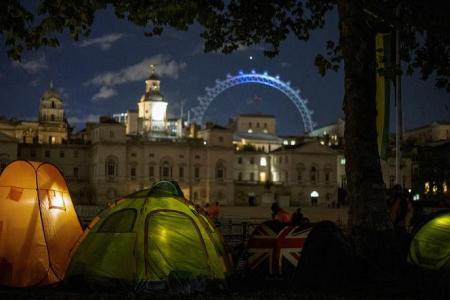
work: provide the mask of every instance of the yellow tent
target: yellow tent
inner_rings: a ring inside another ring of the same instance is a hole
[[[173,293],[189,293],[202,290],[211,284],[222,286],[230,272],[230,263],[219,233],[206,219],[198,214],[195,209],[183,196],[176,182],[161,181],[150,189],[137,192],[117,201],[99,214],[88,227],[72,257],[65,279],[70,283],[83,286],[104,287],[109,289],[122,288],[140,292],[166,289]]]
[[[52,164],[19,160],[11,163],[2,172],[0,178],[0,285],[19,287],[36,286],[56,283],[62,279],[69,260],[70,252],[82,234],[82,230],[78,220],[62,173]]]

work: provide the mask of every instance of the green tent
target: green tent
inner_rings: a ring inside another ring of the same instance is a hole
[[[73,255],[66,277],[69,283],[82,283],[90,286],[123,287],[136,291],[168,289],[172,291],[186,293],[204,289],[208,283],[223,283],[231,267],[219,232],[210,224],[209,220],[198,214],[193,206],[184,197],[177,184],[173,182],[163,181],[153,186],[150,190],[139,191],[116,202],[100,213],[90,224]]]
[[[436,270],[443,270],[450,271],[450,211],[444,211],[436,214],[423,223],[416,229],[411,242],[408,260],[412,263],[425,268]]]

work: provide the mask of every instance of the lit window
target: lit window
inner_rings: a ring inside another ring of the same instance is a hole
[[[443,193],[447,193],[448,191],[448,187],[446,182],[443,182],[442,187]]]
[[[290,145],[295,145],[296,143],[296,141],[295,140],[291,140],[290,143]]]
[[[430,184],[429,182],[425,182],[424,187],[424,193],[427,194],[430,192]]]
[[[260,182],[266,182],[266,172],[260,172],[259,177]]]
[[[52,190],[48,190],[49,208],[52,209],[57,209],[66,210],[64,201],[63,197],[63,193],[58,191]]]
[[[340,165],[345,165],[346,163],[346,159],[345,158],[341,158],[340,161]]]
[[[288,140],[284,140],[283,143],[284,145],[288,145]]]
[[[432,188],[433,194],[436,194],[438,191],[438,187],[433,181],[433,187]]]
[[[267,161],[266,157],[261,157],[260,162],[260,166],[267,166]]]

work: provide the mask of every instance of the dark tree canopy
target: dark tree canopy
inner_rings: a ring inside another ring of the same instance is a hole
[[[190,0],[180,1],[162,0],[158,1],[92,0],[67,0],[63,1],[41,0],[35,7],[25,6],[26,1],[6,0],[0,2],[0,32],[3,36],[10,57],[19,60],[24,50],[38,49],[43,46],[58,47],[59,43],[56,34],[67,32],[74,40],[78,40],[83,36],[88,36],[97,11],[111,6],[117,17],[126,19],[135,24],[146,28],[146,36],[161,35],[165,27],[169,26],[179,30],[187,30],[193,23],[199,23],[204,29],[202,36],[205,42],[205,51],[220,51],[228,54],[243,45],[263,44],[266,55],[273,56],[278,53],[280,44],[292,33],[300,40],[308,40],[312,32],[325,24],[327,14],[337,6],[337,0],[278,0],[270,1],[248,0]],[[363,15],[375,32],[392,31],[395,26],[401,27],[402,47],[402,58],[408,65],[407,71],[411,74],[415,68],[420,71],[424,80],[434,73],[437,86],[450,91],[450,20],[448,16],[449,2],[445,0],[363,0],[357,1],[359,14]],[[316,64],[323,75],[327,69],[337,70],[342,57],[338,41],[327,41],[325,55],[318,54]],[[396,14],[397,5],[399,9],[398,18]]]

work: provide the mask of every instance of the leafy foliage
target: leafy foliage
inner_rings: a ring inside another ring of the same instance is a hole
[[[120,0],[40,0],[34,11],[25,7],[19,0],[6,0],[0,2],[0,33],[4,36],[9,56],[15,60],[20,60],[23,51],[38,48],[42,46],[58,47],[59,43],[55,35],[67,31],[76,42],[81,36],[88,36],[97,11],[109,7],[113,8],[117,17],[126,19],[139,26],[145,27],[147,36],[161,35],[167,26],[185,31],[194,23],[200,24],[204,29],[201,35],[205,42],[205,51],[219,51],[228,54],[243,46],[262,45],[267,56],[274,56],[278,54],[281,43],[292,33],[300,40],[305,41],[309,39],[313,31],[323,27],[327,19],[327,14],[337,6],[336,0],[274,0],[270,1],[250,0],[187,0],[183,1],[163,0],[156,1]],[[375,32],[391,31],[397,26],[401,29],[402,49],[401,53],[403,61],[407,63],[407,73],[410,74],[416,69],[420,70],[422,78],[426,79],[433,75],[437,86],[450,92],[450,18],[448,18],[448,0],[423,1],[419,0],[357,0],[359,6],[358,13],[364,16]],[[318,54],[314,63],[323,76],[327,70],[337,70],[342,59],[341,48],[337,41],[327,41],[326,54]]]

